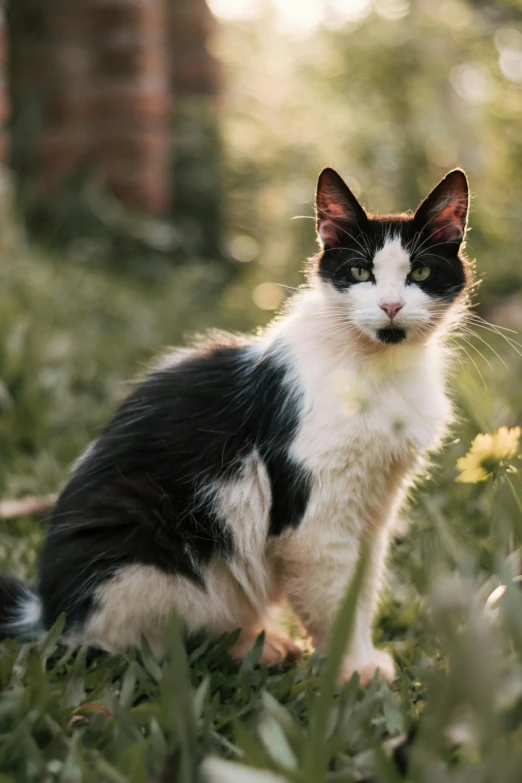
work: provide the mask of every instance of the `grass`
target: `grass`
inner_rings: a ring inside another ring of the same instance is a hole
[[[356,677],[339,691],[334,686],[338,654],[345,640],[357,587],[355,581],[332,639],[333,654],[327,662],[312,654],[300,663],[272,669],[256,666],[260,645],[238,666],[227,657],[233,634],[213,643],[202,637],[185,649],[175,622],[171,630],[169,657],[160,667],[144,643],[141,652],[115,656],[61,646],[59,622],[39,644],[0,644],[0,783],[187,781],[248,781],[250,774],[238,766],[219,771],[208,759],[216,757],[257,770],[261,776],[250,780],[270,782],[269,772],[296,783],[375,780],[390,783],[406,779],[402,765],[390,757],[386,743],[408,733],[408,781],[519,781],[522,767],[522,597],[518,585],[522,516],[520,475],[499,468],[494,478],[472,485],[455,483],[455,464],[477,434],[522,421],[519,385],[522,365],[517,354],[495,335],[487,336],[508,365],[507,369],[491,354],[491,369],[478,354],[475,358],[489,389],[484,389],[475,366],[462,354],[463,367],[456,366],[454,386],[459,419],[429,478],[414,492],[408,511],[409,531],[393,545],[389,575],[375,632],[376,643],[390,645],[400,674],[391,688],[376,680],[362,691]],[[184,334],[211,325],[239,325],[238,307],[227,309],[232,297],[219,291],[220,270],[198,262],[169,274],[130,276],[38,254],[27,249],[11,253],[0,271],[0,492],[4,497],[55,491],[65,479],[67,467],[92,438],[125,390],[125,382],[150,361],[161,346],[179,342]],[[4,523],[0,532],[0,568],[30,579],[42,533],[41,522],[26,518]],[[501,584],[508,585],[502,600],[486,608],[487,597]],[[251,312],[243,319],[249,327],[258,317]]]

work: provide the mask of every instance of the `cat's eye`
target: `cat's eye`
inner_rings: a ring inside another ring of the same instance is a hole
[[[372,276],[370,270],[364,267],[358,266],[352,266],[350,271],[355,280],[359,282],[365,282],[370,281]]]
[[[410,280],[417,282],[421,282],[425,280],[430,276],[431,272],[431,268],[427,266],[420,266],[412,269],[409,276]]]

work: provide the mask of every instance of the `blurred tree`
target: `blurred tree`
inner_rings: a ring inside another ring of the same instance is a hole
[[[7,5],[10,46],[9,72],[13,109],[11,121],[11,162],[37,224],[49,222],[56,229],[53,210],[69,225],[60,227],[60,234],[77,235],[85,223],[82,208],[80,219],[74,220],[74,195],[82,182],[94,179],[108,188],[121,203],[139,212],[177,219],[180,205],[186,213],[186,193],[191,193],[191,183],[171,175],[171,160],[184,161],[184,134],[177,134],[172,119],[184,115],[184,107],[195,95],[203,106],[211,102],[203,126],[211,124],[214,137],[218,131],[214,99],[221,89],[220,70],[207,45],[213,29],[212,16],[204,0],[76,0],[14,0]],[[201,230],[208,211],[214,212],[220,200],[218,170],[212,159],[220,153],[218,146],[207,144],[207,131],[193,137],[200,141],[198,152],[201,162],[207,160],[206,177],[212,181],[205,191],[212,194],[214,204],[191,203],[191,218],[206,241],[198,243],[192,236],[191,252],[209,252],[217,245],[219,225],[215,218]],[[91,231],[103,219],[103,208],[95,220],[86,220]],[[193,140],[185,152],[191,159],[195,153]],[[66,207],[59,204],[65,190]]]

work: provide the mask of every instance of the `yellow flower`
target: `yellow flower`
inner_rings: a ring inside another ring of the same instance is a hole
[[[503,460],[513,457],[517,454],[520,438],[522,431],[520,427],[509,428],[502,426],[493,434],[479,434],[473,441],[469,450],[466,455],[458,459],[456,464],[460,474],[456,480],[465,483],[475,483],[486,480],[493,472],[496,467],[502,464]]]

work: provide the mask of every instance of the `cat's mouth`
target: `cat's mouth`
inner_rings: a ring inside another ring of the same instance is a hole
[[[396,344],[400,343],[406,339],[406,330],[399,328],[384,328],[377,330],[377,334],[378,340],[386,344]]]

